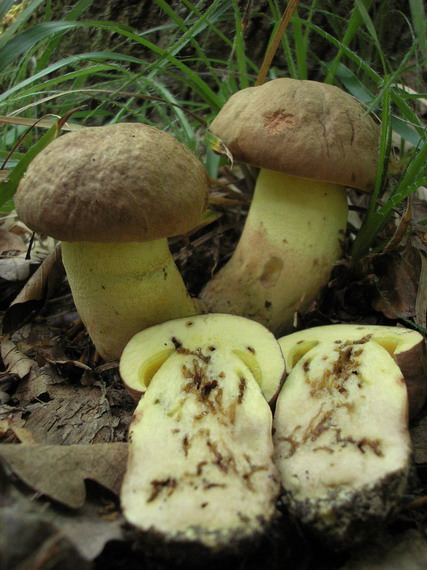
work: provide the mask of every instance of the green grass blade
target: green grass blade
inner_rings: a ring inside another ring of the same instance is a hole
[[[50,41],[44,50],[44,51],[38,58],[36,72],[42,69],[48,65],[49,60],[61,41],[63,34],[56,34]],[[75,6],[64,16],[64,21],[71,21],[78,20],[83,13],[93,4],[94,0],[79,0]]]
[[[348,67],[341,63],[339,63],[336,68],[335,75],[349,92],[351,94],[362,102],[368,105],[375,97],[374,93],[360,80],[356,74],[351,71]]]
[[[357,33],[362,21],[362,15],[359,8],[355,6],[348,21],[346,30],[341,41],[336,47],[338,47],[338,51],[334,59],[328,67],[328,71],[324,82],[330,84],[334,83],[337,70],[343,55],[348,55],[345,48],[347,48]],[[373,0],[363,0],[363,7],[368,10],[369,10],[372,4]]]
[[[370,247],[388,221],[393,210],[421,186],[427,185],[427,174],[426,170],[427,160],[427,140],[415,156],[408,165],[403,175],[394,190],[390,198],[370,216],[369,224],[364,223],[357,236],[352,248],[352,258],[356,260],[368,253]]]
[[[401,114],[406,120],[410,122],[421,136],[425,133],[425,128],[418,116],[406,102],[406,97],[402,95],[401,89],[395,87],[391,91],[391,97],[393,102],[399,110]]]
[[[34,81],[40,79],[54,71],[61,69],[64,65],[65,60],[61,60],[35,75],[25,80],[6,91],[2,94],[0,94],[0,106],[3,101],[5,101],[4,105],[8,105],[11,95],[22,90],[23,88],[27,87],[26,91],[21,94],[21,98],[38,92],[42,90],[56,87],[63,83],[74,79],[78,79],[83,76],[87,77],[104,71],[112,70],[113,66],[110,64],[101,64],[89,66],[79,70],[61,74],[61,75],[47,81],[33,85]],[[68,60],[76,60],[75,56],[70,58],[65,58]]]
[[[420,144],[422,135],[425,130],[418,117],[407,104],[404,97],[400,96],[394,85],[389,91],[392,100],[402,115],[408,122],[406,122],[395,114],[392,115],[392,126],[394,131],[405,140],[409,142],[416,147]],[[375,98],[373,92],[368,89],[352,71],[341,63],[337,66],[336,76],[348,91],[350,93],[362,102],[369,106]]]
[[[281,39],[281,44],[286,61],[288,72],[289,77],[296,79],[298,78],[298,73],[293,51],[291,48],[290,43],[286,34],[284,34]],[[278,2],[275,0],[269,0],[269,7],[273,17],[275,24],[271,36],[270,41],[275,35],[280,22],[281,14],[281,9],[278,5]]]
[[[423,0],[409,0],[410,11],[411,11],[412,24],[414,28],[418,44],[419,51],[421,55],[422,67],[427,68],[427,23],[425,7]]]
[[[375,210],[377,202],[381,194],[387,174],[388,165],[390,156],[392,135],[390,90],[386,89],[383,96],[381,119],[381,126],[379,146],[378,169],[373,192],[371,197],[366,219],[365,218],[365,223],[369,224],[370,218]]]
[[[74,22],[67,22],[60,21],[56,22],[46,22],[35,26],[19,34],[9,41],[7,44],[0,48],[0,71],[4,70],[21,56],[25,54],[37,45],[41,41],[54,34],[59,32],[69,30],[81,26],[81,24]]]
[[[12,39],[16,32],[29,18],[32,14],[45,0],[34,0],[34,1],[29,3],[29,4],[19,15],[16,19],[0,36],[0,48]],[[1,1],[0,4],[1,7]]]
[[[235,54],[237,68],[239,89],[243,89],[249,86],[248,70],[246,65],[245,50],[245,44],[239,6],[235,3],[233,3],[234,7],[235,23],[235,34],[232,54]]]
[[[181,50],[189,42],[195,50],[201,62],[203,62],[208,69],[210,67],[210,63],[204,51],[196,40],[196,37],[200,30],[205,27],[205,22],[206,18],[198,18],[195,23],[188,27],[173,8],[170,3],[166,2],[163,0],[156,0],[156,2],[161,9],[171,18],[181,32],[178,42],[176,42],[171,51],[175,51],[179,46]],[[215,74],[210,74],[219,88],[221,81]]]
[[[381,61],[384,73],[389,73],[389,67],[385,59],[377,33],[374,25],[366,7],[366,0],[355,0],[358,9],[365,25],[374,42]]]
[[[361,73],[364,73],[377,84],[381,83],[382,78],[367,62],[339,40],[312,22],[301,20],[303,24],[335,46],[338,50],[342,50],[342,55],[344,55],[353,62],[357,66]]]
[[[57,137],[61,129],[62,125],[67,119],[69,117],[64,117],[55,122],[43,135],[18,162],[9,175],[7,179],[0,182],[0,208],[2,207],[11,200],[21,179],[28,167],[30,163],[38,153]]]
[[[3,0],[1,4],[0,2],[0,19],[3,19],[4,17],[9,11],[13,6],[15,2],[15,0]]]
[[[305,80],[308,78],[307,58],[307,51],[308,47],[305,34],[303,32],[302,25],[299,19],[294,16],[291,20],[292,27],[295,46],[296,61],[297,69],[297,75],[298,79]],[[296,16],[298,13],[298,8],[295,12]]]

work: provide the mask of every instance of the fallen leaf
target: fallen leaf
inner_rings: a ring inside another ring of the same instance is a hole
[[[415,462],[418,464],[427,464],[427,416],[425,416],[419,420],[417,424],[411,428],[411,435]]]
[[[63,279],[65,272],[62,263],[60,249],[60,245],[47,256],[40,266],[27,282],[24,287],[6,311],[3,320],[3,331],[8,333],[20,327],[32,317],[37,312],[41,310],[58,285]]]
[[[23,281],[29,278],[32,262],[21,257],[7,257],[0,259],[0,278],[9,281]]]
[[[71,360],[54,360],[46,357],[46,362],[53,366],[59,373],[62,376],[69,379],[72,378],[78,378],[80,382],[83,386],[88,386],[96,383],[93,373],[93,370],[87,365],[79,361]]]
[[[22,379],[29,374],[32,368],[37,365],[36,361],[28,357],[18,349],[12,341],[6,338],[1,341],[1,357],[6,368],[6,374],[15,374]]]
[[[19,404],[13,416],[16,424],[31,431],[36,439],[42,444],[81,444],[108,443],[114,441],[124,441],[134,406],[128,396],[128,406],[125,401],[113,411],[113,389],[109,390],[107,395],[107,388],[99,382],[91,386],[70,383],[62,377],[48,364],[40,368],[34,366],[29,375],[19,385],[14,395]],[[124,387],[120,393],[125,393]]]
[[[416,298],[415,311],[415,317],[414,319],[417,325],[426,329],[427,325],[427,259],[425,255],[421,255],[422,262],[421,267],[419,281],[418,290]]]
[[[35,445],[39,443],[34,436],[34,434],[28,429],[17,426],[12,422],[9,429],[18,440],[21,444],[28,445]]]
[[[20,236],[16,234],[0,228],[0,255],[9,252],[25,252],[27,248],[23,240]]]
[[[77,510],[66,509],[44,498],[34,499],[34,491],[28,491],[21,485],[16,486],[0,465],[0,568],[6,570],[29,570],[53,568],[61,568],[61,570],[89,570],[93,566],[88,563],[101,553],[106,543],[112,540],[123,540],[122,521],[119,515],[109,520],[99,514],[104,503],[102,495],[94,493],[92,488],[85,505]]]
[[[405,247],[391,253],[379,257],[375,262],[377,275],[379,276],[378,289],[379,294],[373,303],[374,309],[381,312],[389,319],[405,318],[414,317],[416,313],[416,302],[418,290],[419,277],[421,266],[421,252],[415,247],[408,242]]]
[[[0,458],[6,462],[15,475],[34,490],[74,509],[79,508],[85,503],[86,495],[85,480],[93,480],[118,496],[126,466],[128,445],[124,443],[110,443],[106,444],[80,445],[52,445],[0,444]]]

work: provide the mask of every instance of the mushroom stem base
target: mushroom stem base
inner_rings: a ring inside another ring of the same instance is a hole
[[[202,299],[209,311],[236,314],[258,321],[275,333],[283,333],[291,328],[295,311],[304,311],[316,298],[322,286],[326,284],[333,266],[341,254],[348,209],[344,186],[300,178],[262,169],[258,177],[253,200],[243,232],[235,252],[230,260],[207,285],[202,293]]]

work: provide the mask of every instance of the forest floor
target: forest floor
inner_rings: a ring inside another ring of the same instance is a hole
[[[127,432],[135,405],[123,387],[118,370],[118,362],[104,362],[96,352],[76,311],[61,262],[59,249],[52,239],[35,237],[30,260],[26,254],[32,235],[12,214],[5,219],[0,232],[0,294],[4,333],[0,350],[4,369],[0,377],[0,569],[66,568],[133,569],[201,567],[201,561],[165,560],[155,552],[138,551],[123,522],[118,496],[127,456]],[[411,425],[415,467],[410,489],[396,515],[366,542],[354,549],[330,550],[319,541],[305,534],[283,514],[269,535],[250,552],[244,552],[219,560],[203,560],[203,567],[221,567],[243,570],[310,569],[425,568],[427,563],[426,515],[427,511],[427,410],[426,406]],[[297,323],[300,328],[339,322],[425,326],[426,304],[426,234],[412,232],[387,253],[366,259],[356,266],[345,259],[336,266],[329,282],[315,304]],[[222,186],[212,185],[211,199],[220,214],[220,218],[185,236],[171,240],[171,249],[190,292],[196,296],[214,270],[228,259],[234,248],[244,222],[250,197],[241,170],[224,169]],[[425,201],[421,199],[412,203],[413,208],[425,209]]]

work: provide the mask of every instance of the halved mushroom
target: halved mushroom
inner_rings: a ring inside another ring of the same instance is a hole
[[[136,401],[143,395],[157,371],[173,353],[185,354],[186,350],[198,351],[207,347],[209,355],[231,352],[247,366],[258,384],[267,402],[272,403],[278,394],[283,380],[284,371],[283,356],[274,335],[258,323],[242,317],[222,314],[207,314],[167,321],[160,326],[152,327],[135,335],[127,345],[120,362],[120,374],[128,390]]]
[[[411,449],[408,428],[408,403],[405,382],[401,371],[387,349],[366,336],[357,340],[339,341],[329,340],[315,342],[295,363],[278,398],[274,421],[276,460],[284,490],[284,501],[298,520],[336,543],[359,540],[374,528],[376,522],[383,521],[397,506],[407,485],[410,466]]]
[[[284,374],[284,363],[280,348],[273,335],[260,324],[232,315],[209,314],[170,321],[146,330],[133,337],[124,350],[120,366],[121,375],[128,388],[135,396],[146,391],[137,407],[130,429],[128,466],[121,494],[122,507],[126,520],[148,537],[156,537],[170,544],[196,545],[208,552],[224,551],[260,536],[276,517],[275,503],[280,491],[277,470],[273,462],[272,415],[265,397],[272,399],[279,390]]]
[[[288,372],[292,369],[301,357],[320,342],[329,341],[340,344],[346,341],[356,341],[364,338],[372,340],[387,350],[401,370],[407,386],[409,403],[409,418],[415,417],[425,403],[427,395],[427,355],[425,341],[422,335],[416,331],[401,327],[355,324],[336,324],[316,327],[300,331],[283,337],[279,340],[286,363]]]

